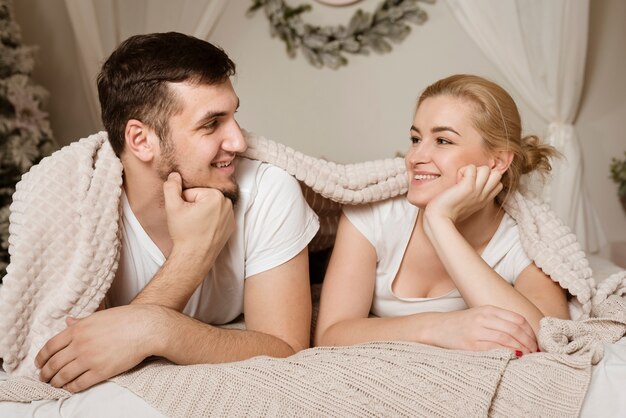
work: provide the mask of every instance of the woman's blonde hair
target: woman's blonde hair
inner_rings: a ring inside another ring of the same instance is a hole
[[[442,79],[427,87],[418,99],[417,108],[428,98],[437,96],[446,95],[467,100],[475,106],[475,111],[472,115],[474,125],[482,137],[485,145],[490,152],[509,151],[513,153],[512,163],[502,177],[503,190],[499,196],[499,200],[502,204],[507,196],[514,191],[518,190],[521,176],[534,171],[538,171],[545,176],[551,169],[550,158],[559,154],[551,145],[542,144],[539,138],[533,135],[521,137],[521,120],[516,104],[509,94],[497,84],[478,76],[459,74]]]

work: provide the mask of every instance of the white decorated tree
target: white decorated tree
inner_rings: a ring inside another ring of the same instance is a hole
[[[20,29],[13,16],[12,0],[0,0],[0,280],[6,273],[5,269],[9,261],[8,247],[9,229],[9,208],[16,184],[24,173],[55,148],[47,113],[42,110],[48,93],[43,88],[34,84],[31,76],[34,66],[34,47],[22,46]]]

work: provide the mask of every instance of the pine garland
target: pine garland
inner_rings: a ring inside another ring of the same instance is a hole
[[[312,9],[307,3],[291,8],[282,0],[252,0],[252,5],[247,12],[249,17],[262,7],[270,23],[272,36],[278,36],[286,45],[288,56],[294,57],[299,47],[309,62],[316,67],[320,68],[325,66],[336,69],[349,63],[343,53],[367,55],[372,50],[378,53],[386,53],[392,50],[390,42],[399,43],[410,33],[411,29],[407,23],[421,25],[428,19],[427,13],[419,6],[419,2],[432,4],[436,0],[385,0],[380,3],[373,14],[357,10],[347,25],[331,26],[316,26],[303,22],[300,15]]]
[[[9,208],[16,184],[24,173],[52,151],[54,143],[47,115],[42,109],[48,93],[41,87],[33,84],[31,77],[34,66],[34,56],[35,48],[22,45],[20,29],[13,18],[12,0],[0,0],[0,170],[0,280],[6,273],[5,269],[9,261],[8,247],[9,229]]]

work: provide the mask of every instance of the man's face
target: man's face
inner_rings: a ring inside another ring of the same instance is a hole
[[[160,177],[165,180],[170,173],[175,171],[181,174],[184,189],[199,187],[219,189],[227,197],[236,202],[238,195],[238,188],[234,175],[236,154],[244,151],[247,147],[239,126],[234,116],[239,104],[239,100],[234,91],[231,82],[228,80],[220,84],[214,85],[183,83],[172,83],[168,86],[182,106],[182,111],[169,118],[169,138],[162,138],[157,166]]]

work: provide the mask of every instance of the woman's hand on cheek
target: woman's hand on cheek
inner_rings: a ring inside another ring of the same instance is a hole
[[[457,176],[457,183],[453,186],[436,196],[433,200],[429,202],[425,210],[427,218],[435,216],[448,218],[453,222],[457,222],[466,218],[484,207],[496,197],[503,187],[500,181],[502,174],[499,170],[493,170],[486,166],[467,165],[459,169]]]

